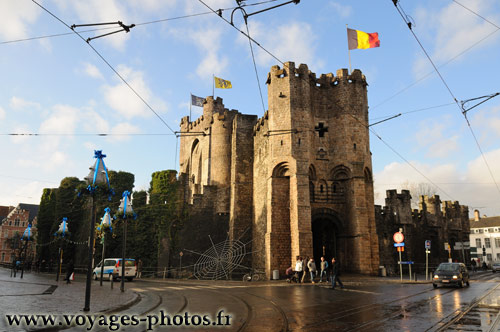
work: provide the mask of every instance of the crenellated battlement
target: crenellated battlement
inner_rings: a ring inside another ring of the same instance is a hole
[[[300,64],[297,69],[294,62],[287,62],[282,69],[277,65],[272,67],[267,79],[266,83],[269,84],[275,79],[288,79],[289,81],[296,80],[301,80],[308,79],[309,83],[318,87],[323,88],[335,87],[339,84],[343,83],[347,84],[360,83],[364,86],[367,86],[366,78],[359,69],[355,69],[350,75],[347,68],[337,70],[336,75],[332,73],[322,74],[317,79],[317,75],[309,70],[307,64]]]
[[[253,128],[253,134],[255,137],[260,130],[261,132],[261,128],[266,127],[268,127],[267,121],[269,117],[268,111],[266,111],[263,117],[259,118]]]

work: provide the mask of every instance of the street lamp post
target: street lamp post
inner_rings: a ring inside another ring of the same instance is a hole
[[[65,236],[68,231],[67,220],[65,216],[59,226],[58,230],[54,235],[59,238],[58,262],[56,274],[56,281],[59,281],[59,279],[61,268],[63,253],[62,244],[63,246],[62,240]]]
[[[23,234],[21,238],[21,240],[24,240],[25,242],[24,247],[21,251],[20,258],[22,260],[21,267],[21,275],[20,277],[22,280],[24,272],[24,267],[27,255],[28,242],[30,241],[32,232],[31,227],[33,227],[29,223]],[[24,252],[24,259],[23,256],[23,250]]]
[[[124,222],[123,235],[122,251],[121,272],[121,283],[120,288],[121,292],[124,292],[125,268],[126,241],[127,233],[127,215],[133,215],[134,213],[132,207],[132,203],[130,197],[131,193],[128,191],[124,191],[122,195],[122,199],[118,211],[120,215],[123,211],[123,218]]]
[[[110,211],[111,211],[109,207],[106,207],[104,216],[101,219],[101,223],[99,227],[98,226],[98,230],[102,232],[102,254],[100,280],[100,286],[104,285],[103,284],[104,263],[105,255],[105,240],[106,230],[108,227],[112,233],[112,224],[111,226],[112,219],[110,215]]]
[[[94,231],[95,221],[95,193],[98,185],[107,184],[107,189],[111,190],[107,171],[103,159],[107,156],[103,154],[101,150],[96,150],[94,156],[97,159],[95,163],[90,169],[91,171],[85,179],[88,185],[87,190],[89,192],[91,200],[91,214],[89,232],[90,233],[88,245],[88,251],[87,274],[86,282],[85,301],[83,311],[88,312],[90,308],[91,285],[92,279],[92,268],[94,237],[95,229]]]

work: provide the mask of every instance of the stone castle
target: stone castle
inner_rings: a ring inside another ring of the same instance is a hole
[[[461,250],[458,242],[468,242],[470,230],[469,211],[467,206],[460,205],[458,201],[441,201],[439,195],[429,196],[419,196],[419,209],[411,209],[411,193],[407,190],[402,190],[400,194],[395,190],[386,190],[385,207],[375,206],[375,215],[380,247],[380,265],[385,266],[389,274],[399,274],[398,256],[393,245],[393,233],[401,229],[405,237],[405,250],[401,257],[405,261],[415,261],[413,271],[425,272],[425,241],[429,239],[431,246],[428,256],[429,266],[435,268],[439,263],[448,261],[450,259],[470,264],[470,249]],[[445,243],[449,244],[450,251],[445,249]]]
[[[289,61],[283,68],[274,65],[268,75],[268,109],[262,118],[226,109],[221,98],[206,97],[203,107],[203,115],[193,121],[187,117],[181,119],[180,166],[179,176],[184,201],[189,204],[190,220],[184,231],[190,241],[180,245],[210,248],[210,241],[229,239],[237,239],[250,244],[252,253],[247,262],[257,269],[265,270],[268,277],[277,269],[282,276],[287,268],[294,264],[296,256],[314,257],[317,263],[322,255],[329,259],[335,257],[344,263],[343,270],[367,274],[377,273],[379,265],[379,245],[376,229],[371,155],[369,142],[367,84],[365,77],[358,69],[349,74],[347,69],[339,69],[336,74],[323,74],[318,78],[303,64],[297,67]]]

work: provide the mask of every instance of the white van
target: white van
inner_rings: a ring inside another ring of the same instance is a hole
[[[121,258],[106,258],[104,261],[103,278],[109,279],[110,281],[117,278],[121,278],[122,274]],[[125,277],[128,281],[132,281],[136,275],[137,271],[137,262],[133,259],[125,259]],[[101,267],[102,261],[93,269],[93,276],[95,280],[99,280],[101,273]]]

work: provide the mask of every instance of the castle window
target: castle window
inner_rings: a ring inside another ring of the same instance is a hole
[[[323,185],[320,185],[320,192],[323,193],[324,192],[324,188]]]
[[[282,141],[281,139],[280,144],[283,145],[283,140]]]
[[[299,137],[298,141],[298,145],[302,144],[301,143],[301,139]]]
[[[357,147],[356,143],[354,143],[353,148],[355,151]]]

